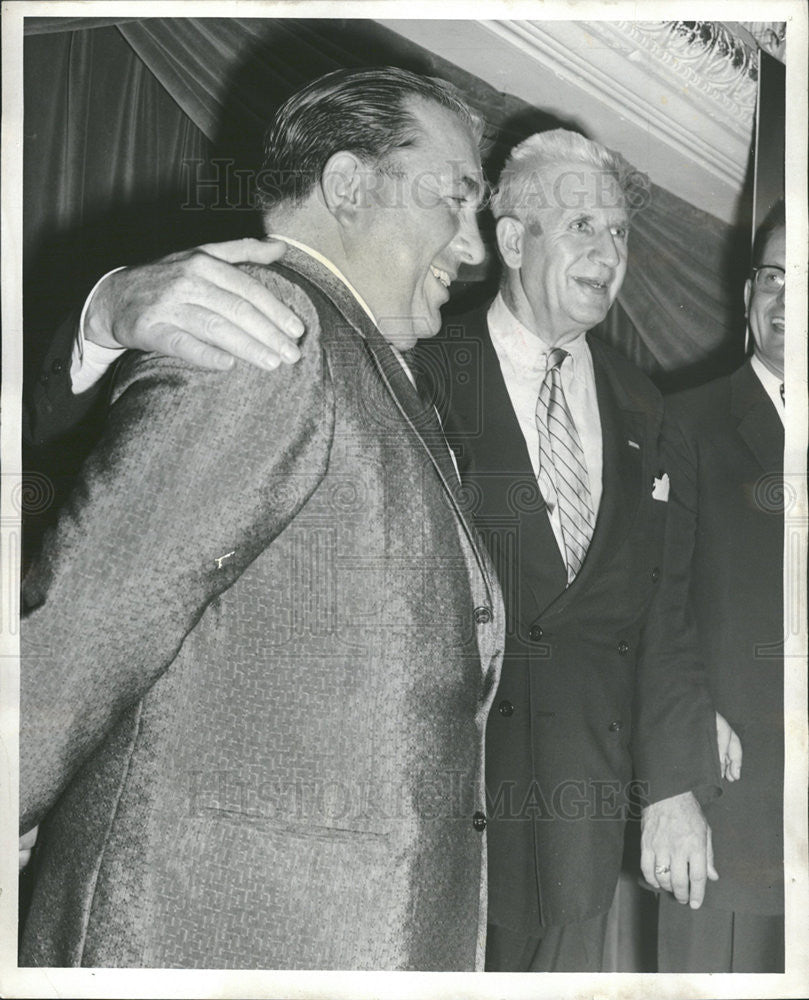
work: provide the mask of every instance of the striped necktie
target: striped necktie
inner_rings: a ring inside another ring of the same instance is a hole
[[[570,354],[560,348],[554,348],[548,353],[546,373],[541,386],[536,408],[536,420],[540,441],[539,472],[539,488],[551,513],[558,507],[569,584],[581,569],[593,532],[595,520],[587,470],[580,440],[566,401],[561,381],[561,365]]]

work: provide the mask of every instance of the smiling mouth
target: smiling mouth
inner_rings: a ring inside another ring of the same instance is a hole
[[[771,325],[782,331],[785,329],[785,321],[783,317],[774,317],[771,321]]]
[[[575,278],[576,282],[589,288],[597,292],[602,293],[606,292],[608,288],[608,282],[582,277]]]
[[[431,274],[446,288],[449,289],[452,280],[449,273],[431,264],[430,269]]]

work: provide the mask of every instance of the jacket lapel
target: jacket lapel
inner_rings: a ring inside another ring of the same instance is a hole
[[[774,455],[782,455],[784,447],[784,427],[776,412],[770,399],[748,361],[731,376],[731,412],[738,421],[738,432],[764,471],[772,471]]]
[[[460,464],[464,485],[476,500],[478,507],[477,526],[484,536],[504,589],[511,597],[507,604],[510,614],[518,617],[522,625],[528,625],[565,587],[566,572],[537,483],[523,433],[518,422],[486,324],[484,311],[479,327],[469,330],[463,344],[470,346],[473,339],[480,349],[467,352],[476,360],[461,373],[449,367],[452,381],[451,409],[447,425],[457,436],[462,449]]]
[[[288,270],[301,275],[313,283],[345,317],[364,341],[370,358],[380,376],[381,381],[428,456],[439,477],[471,545],[489,592],[496,590],[488,560],[482,552],[479,539],[460,503],[459,480],[443,433],[432,405],[426,405],[409,379],[391,347],[342,281],[312,257],[289,244],[282,260],[274,266],[280,271]]]
[[[562,609],[588,586],[588,581],[599,573],[604,562],[623,542],[634,521],[644,489],[652,492],[653,482],[643,483],[643,460],[648,446],[645,416],[633,403],[597,340],[588,335],[593,362],[602,436],[603,457],[602,496],[593,536],[581,569],[571,585],[562,592],[552,606],[553,610]]]

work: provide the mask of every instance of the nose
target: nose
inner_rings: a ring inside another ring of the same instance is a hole
[[[463,263],[475,265],[482,262],[485,257],[485,250],[478,226],[477,213],[471,209],[463,209],[459,214],[459,221],[458,230],[451,245]]]
[[[594,235],[594,241],[589,254],[592,261],[611,267],[617,267],[620,262],[620,255],[615,238],[609,229],[604,229]]]

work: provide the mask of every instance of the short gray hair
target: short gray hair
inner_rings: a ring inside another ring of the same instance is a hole
[[[620,154],[575,132],[563,129],[557,129],[532,135],[511,150],[490,201],[490,206],[494,217],[513,216],[524,222],[536,221],[536,210],[549,204],[543,193],[539,176],[545,169],[563,162],[577,162],[596,167],[614,176],[624,196],[630,215],[649,202],[649,181],[647,176],[636,169]]]

